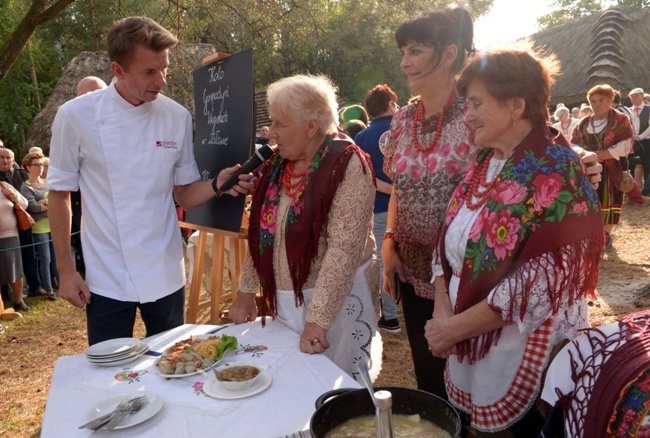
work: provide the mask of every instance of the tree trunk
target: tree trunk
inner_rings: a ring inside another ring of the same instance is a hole
[[[95,18],[93,0],[87,0],[87,3],[89,11],[89,15],[91,23],[92,30],[95,49],[95,51],[99,51],[99,36],[96,29],[96,22]]]
[[[38,81],[35,68],[33,55],[32,53],[31,44],[29,40],[28,40],[25,47],[28,51],[30,68],[30,74],[32,82],[34,89],[35,101],[37,109],[40,111],[41,109],[40,95],[38,85]]]
[[[42,24],[52,19],[75,0],[58,0],[53,2],[49,0],[33,0],[30,8],[21,21],[10,35],[0,46],[0,81],[3,80],[25,45],[37,27]]]

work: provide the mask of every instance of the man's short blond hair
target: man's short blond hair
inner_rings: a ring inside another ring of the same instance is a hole
[[[170,48],[175,46],[178,42],[177,38],[170,32],[153,20],[147,17],[128,17],[114,23],[108,34],[108,54],[111,62],[116,62],[126,69],[131,58],[138,46],[157,52],[162,52]]]

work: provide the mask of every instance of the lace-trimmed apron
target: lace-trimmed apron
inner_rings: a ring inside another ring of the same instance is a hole
[[[359,357],[365,357],[370,365],[370,375],[373,380],[377,377],[381,368],[383,349],[371,293],[363,272],[371,265],[371,259],[359,267],[355,275],[351,291],[346,298],[331,328],[327,333],[327,338],[331,346],[324,354],[348,374],[357,380],[356,363]],[[307,310],[313,294],[313,288],[303,289],[304,305],[299,307],[295,305],[294,290],[277,290],[277,320],[299,334],[304,331]]]

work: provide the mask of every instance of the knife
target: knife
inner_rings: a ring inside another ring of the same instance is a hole
[[[208,334],[213,334],[218,332],[226,328],[227,328],[233,324],[226,324],[213,329],[205,333]]]

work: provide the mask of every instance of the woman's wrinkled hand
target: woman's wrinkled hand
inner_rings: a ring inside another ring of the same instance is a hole
[[[240,324],[253,321],[257,318],[257,306],[255,300],[255,293],[248,293],[238,292],[236,299],[233,302],[229,310],[229,318],[236,324]]]
[[[397,275],[401,282],[407,282],[406,276],[404,272],[404,268],[397,252],[397,243],[392,239],[387,239],[383,244],[381,253],[384,266],[383,271],[384,281],[383,286],[383,290],[394,299],[396,298],[397,288],[395,276]]]
[[[456,354],[456,342],[454,338],[454,330],[451,323],[452,318],[439,317],[435,317],[425,323],[425,337],[432,355],[437,357],[446,358],[451,355]]]
[[[327,330],[326,330],[315,323],[307,322],[300,338],[300,350],[305,353],[312,354],[323,353],[331,346],[327,339]]]

